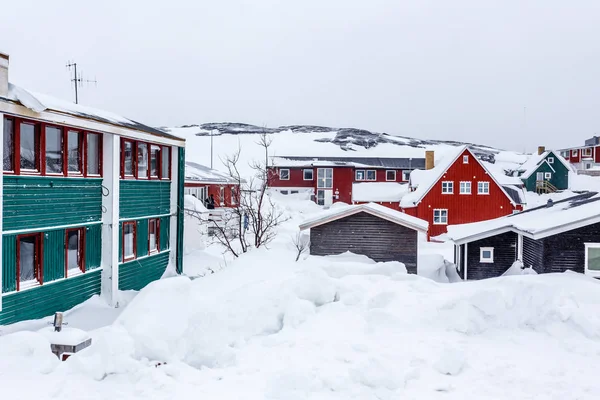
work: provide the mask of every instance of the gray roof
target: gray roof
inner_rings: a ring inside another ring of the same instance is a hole
[[[296,156],[279,156],[278,159],[285,159],[293,161],[314,161],[338,163],[353,163],[362,164],[374,167],[396,169],[425,169],[425,158],[391,158],[369,157],[318,157]]]
[[[511,199],[517,204],[524,204],[525,200],[522,187],[521,189],[513,185],[502,185],[502,187],[506,192]]]

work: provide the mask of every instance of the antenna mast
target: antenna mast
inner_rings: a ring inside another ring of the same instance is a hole
[[[75,98],[75,103],[78,104],[78,86],[83,86],[83,83],[93,83],[97,85],[96,79],[92,80],[83,79],[82,75],[77,73],[77,63],[75,62],[68,61],[66,65],[67,69],[73,70],[73,76],[70,81],[73,82],[74,86]]]

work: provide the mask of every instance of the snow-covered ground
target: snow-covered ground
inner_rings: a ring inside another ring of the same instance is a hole
[[[440,283],[422,276],[407,275],[402,263],[375,263],[365,257],[350,254],[328,257],[303,256],[296,263],[292,241],[300,221],[322,210],[299,196],[272,195],[290,219],[280,227],[279,234],[269,248],[251,251],[234,260],[215,246],[206,246],[205,238],[187,222],[185,268],[190,277],[173,277],[154,282],[139,293],[123,292],[123,307],[111,310],[96,297],[65,315],[70,327],[86,330],[94,340],[92,346],[61,363],[49,350],[48,333],[38,333],[50,320],[32,321],[0,328],[0,378],[4,397],[12,399],[248,399],[486,399],[600,399],[600,382],[596,377],[600,362],[600,282],[574,273],[502,277],[478,282]],[[421,243],[420,263],[426,266],[424,275],[440,277],[431,267],[451,256],[451,247],[445,244]]]

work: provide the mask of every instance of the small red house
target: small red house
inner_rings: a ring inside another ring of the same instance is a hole
[[[579,171],[600,171],[600,137],[596,136],[586,140],[584,146],[574,147],[560,150],[560,155],[567,160]]]
[[[283,194],[309,193],[319,205],[330,205],[335,202],[341,202],[352,204],[375,202],[398,210],[401,193],[407,192],[407,185],[411,171],[424,168],[425,164],[424,158],[325,157],[307,157],[288,156],[284,157],[274,157],[269,168],[269,187]]]
[[[434,154],[430,151],[426,152],[426,170],[414,171],[410,174],[409,193],[402,197],[400,203],[401,211],[429,222],[429,237],[437,236],[446,232],[447,225],[471,223],[500,217],[521,211],[525,202],[522,184],[519,180],[499,173],[493,173],[464,145],[445,157],[434,167]]]
[[[234,207],[239,201],[239,195],[240,191],[239,182],[235,179],[228,175],[202,165],[192,162],[186,161],[185,171],[184,194],[194,196],[202,201],[206,204],[205,200],[211,195],[215,198],[215,208],[224,207]]]

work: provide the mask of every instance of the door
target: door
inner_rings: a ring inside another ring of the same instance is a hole
[[[544,173],[542,172],[537,172],[536,175],[536,180],[537,182],[541,182],[544,181]]]
[[[333,203],[333,168],[317,168],[317,204],[327,206]]]

